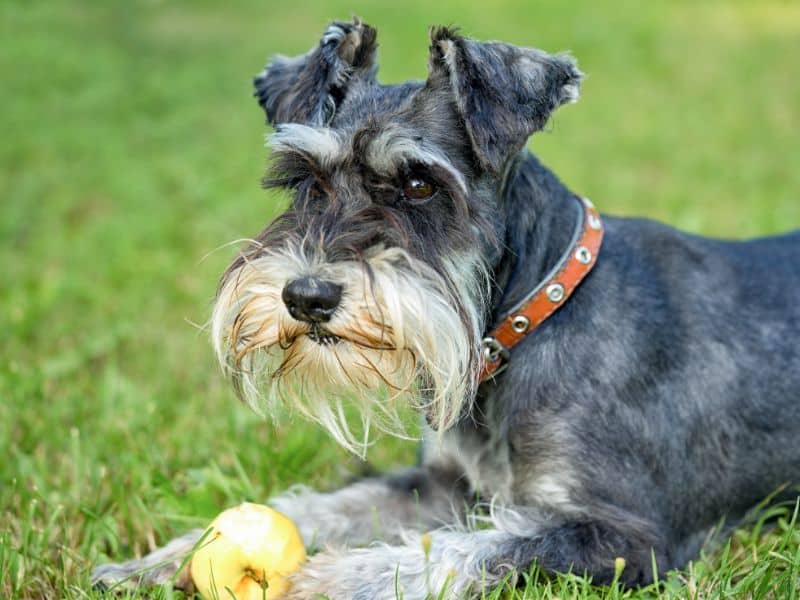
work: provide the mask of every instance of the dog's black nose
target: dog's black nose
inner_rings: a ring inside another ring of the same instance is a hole
[[[341,301],[342,286],[331,282],[311,277],[304,277],[288,282],[282,292],[282,300],[293,318],[310,323],[328,322]]]

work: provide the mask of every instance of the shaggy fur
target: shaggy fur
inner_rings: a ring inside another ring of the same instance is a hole
[[[316,47],[300,58],[277,58],[255,81],[257,97],[276,133],[272,136],[273,162],[266,183],[293,191],[293,204],[243,251],[223,276],[211,324],[217,355],[241,396],[257,408],[287,405],[320,422],[348,449],[364,452],[370,424],[401,434],[395,406],[408,401],[424,415],[421,463],[413,469],[360,481],[330,494],[298,488],[271,501],[299,524],[305,544],[317,551],[293,579],[292,598],[385,598],[459,597],[477,595],[536,563],[546,571],[589,573],[598,584],[612,581],[618,556],[627,562],[620,579],[631,586],[650,582],[653,562],[660,572],[685,565],[721,520],[736,524],[751,507],[780,487],[783,498],[794,498],[800,477],[800,302],[800,233],[742,243],[704,239],[644,220],[605,218],[605,240],[596,266],[565,304],[510,352],[508,369],[480,384],[481,338],[540,282],[568,248],[581,208],[578,198],[524,148],[530,135],[543,127],[556,107],[577,99],[581,75],[571,58],[496,42],[476,43],[447,28],[432,29],[428,80],[388,86],[376,82],[376,31],[358,21],[331,24]],[[200,536],[197,531],[140,560],[97,568],[94,581],[161,583]],[[285,290],[301,277],[342,292],[332,313],[314,320],[291,312]],[[363,427],[353,432],[343,416],[346,402],[355,401]],[[141,571],[164,560],[167,566]]]

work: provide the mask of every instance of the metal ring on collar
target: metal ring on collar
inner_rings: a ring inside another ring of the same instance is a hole
[[[495,337],[484,337],[481,343],[483,347],[483,354],[487,361],[494,363],[501,359],[504,359],[508,357],[508,351]]]

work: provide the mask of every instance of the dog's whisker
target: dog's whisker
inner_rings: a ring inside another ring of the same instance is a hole
[[[389,380],[376,366],[368,357],[363,354],[359,353],[359,355],[364,362],[362,363],[354,363],[360,368],[369,370],[376,374],[379,378],[390,390],[394,390],[396,392],[403,392],[407,390],[405,388],[399,387]]]
[[[272,379],[278,379],[289,374],[293,370],[298,367],[305,357],[295,349],[289,347],[283,359],[276,369],[271,374]]]
[[[241,238],[240,239],[234,240],[224,243],[209,251],[200,258],[197,263],[199,265],[203,263],[212,255],[222,250],[235,246],[239,246],[246,244],[256,248],[264,246],[256,238]]]

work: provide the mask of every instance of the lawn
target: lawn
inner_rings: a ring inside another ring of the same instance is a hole
[[[725,2],[496,0],[468,5],[450,0],[383,3],[355,0],[214,3],[210,1],[3,1],[0,14],[0,457],[0,598],[93,598],[87,579],[93,564],[135,556],[192,526],[202,526],[222,508],[246,499],[260,501],[296,482],[328,488],[367,468],[311,424],[287,420],[275,427],[237,402],[214,362],[203,323],[208,319],[218,277],[236,251],[229,242],[254,234],[280,210],[286,199],[258,188],[265,161],[263,116],[251,96],[250,79],[271,53],[304,53],[331,19],[358,14],[379,28],[382,81],[425,77],[428,24],[459,23],[466,34],[575,53],[587,75],[580,104],[562,109],[530,146],[576,190],[592,198],[603,212],[646,215],[701,234],[738,238],[775,233],[800,225],[800,2]],[[520,598],[694,598],[797,597],[800,584],[800,531],[788,510],[765,535],[757,524],[738,533],[732,545],[709,553],[683,573],[667,575],[665,584],[638,592],[594,588],[576,576],[528,586]],[[369,453],[370,464],[378,469],[413,460],[414,444],[382,438]]]

